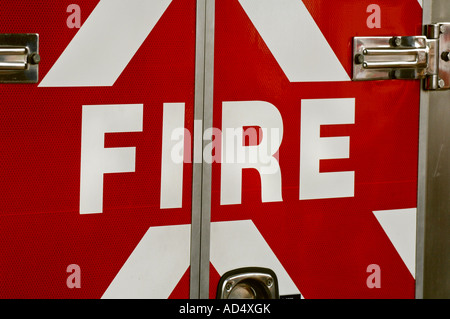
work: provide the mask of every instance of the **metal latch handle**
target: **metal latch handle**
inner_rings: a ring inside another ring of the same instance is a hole
[[[27,68],[27,59],[24,58],[28,56],[27,48],[1,47],[0,48],[0,55],[2,56],[6,56],[10,59],[12,58],[16,60],[17,61],[4,61],[0,62],[0,70],[6,71],[11,70],[26,70]],[[17,59],[22,59],[25,61],[21,62],[18,62]]]
[[[425,36],[418,36],[414,37],[354,37],[354,47],[355,57],[353,71],[353,80],[374,80],[407,78],[420,79],[426,76],[429,63],[429,48],[427,45],[427,40]]]
[[[450,23],[438,23],[425,26],[426,35],[421,36],[367,37],[357,37],[353,38],[353,81],[374,80],[399,79],[424,79],[425,89],[433,90],[440,89],[450,89]]]
[[[396,56],[407,56],[409,55],[414,56],[414,60],[410,61],[378,61],[380,62],[363,61],[362,63],[363,68],[415,68],[413,67],[423,68],[427,66],[427,50],[423,48],[405,49],[375,49],[369,48],[363,50],[363,59],[364,61],[364,56],[387,56],[391,57]]]
[[[38,80],[38,64],[40,63],[39,48],[39,36],[36,34],[0,34],[0,83],[36,83]]]

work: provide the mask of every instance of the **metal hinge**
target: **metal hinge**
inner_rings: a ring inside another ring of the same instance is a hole
[[[38,34],[0,34],[0,83],[38,83],[38,65],[40,61],[39,50],[39,38]]]
[[[425,28],[426,35],[422,36],[365,37],[355,37],[353,41],[353,81],[396,79],[424,79],[424,88],[428,90],[437,90],[450,89],[450,23],[429,24]]]

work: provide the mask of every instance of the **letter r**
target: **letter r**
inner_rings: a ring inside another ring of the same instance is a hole
[[[83,106],[82,113],[81,161],[80,192],[80,214],[102,213],[103,209],[103,174],[108,173],[135,172],[135,147],[119,148],[104,148],[104,133],[137,132],[142,131],[143,123],[143,105],[134,104],[132,105],[95,105]]]
[[[261,181],[261,202],[273,202],[282,201],[281,184],[281,172],[278,160],[276,154],[281,144],[283,133],[283,123],[281,115],[278,109],[272,103],[261,101],[232,101],[230,102],[223,102],[222,112],[221,177],[221,196],[220,203],[223,205],[240,204],[242,195],[242,170],[251,168],[257,170],[260,175]],[[243,128],[246,126],[257,126],[261,128],[264,133],[259,145],[253,146],[243,146]],[[237,132],[237,143],[233,132]]]

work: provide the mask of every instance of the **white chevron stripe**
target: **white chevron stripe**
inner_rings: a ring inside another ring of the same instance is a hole
[[[243,220],[239,221],[219,222],[211,223],[211,236],[210,259],[216,270],[221,276],[228,271],[243,267],[265,267],[274,271],[277,276],[279,284],[279,291],[280,295],[300,294],[300,292],[278,259],[254,224],[251,220]]]
[[[125,299],[129,298],[162,299],[168,298],[189,266],[190,258],[190,225],[176,225],[173,226],[150,227],[128,259],[122,267],[102,297],[104,299]],[[277,274],[280,295],[300,294],[300,292],[288,274],[251,220],[240,221],[218,222],[211,223],[211,262],[220,275],[230,270],[250,266],[270,268]]]
[[[41,87],[53,87],[112,86],[123,71],[168,7],[172,0],[102,0],[88,18],[65,50],[39,85]]]
[[[301,0],[238,0],[286,75],[291,82],[304,82],[349,81],[351,80],[324,37],[311,15]]]
[[[102,297],[104,299],[164,299],[168,298],[188,268],[190,261],[190,225],[178,225],[172,226],[150,227],[112,282]]]
[[[396,249],[402,259],[413,277],[415,277],[415,259],[416,237],[416,208],[412,208],[410,209],[401,209],[393,210],[375,211],[373,212],[378,221]]]

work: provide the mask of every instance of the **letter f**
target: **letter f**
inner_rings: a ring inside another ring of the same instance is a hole
[[[135,147],[119,148],[104,148],[104,137],[105,133],[131,132],[138,132],[142,131],[143,123],[143,105],[95,105],[83,106],[82,117],[81,158],[80,199],[80,214],[102,213],[103,209],[103,174],[109,173],[135,172]]]

